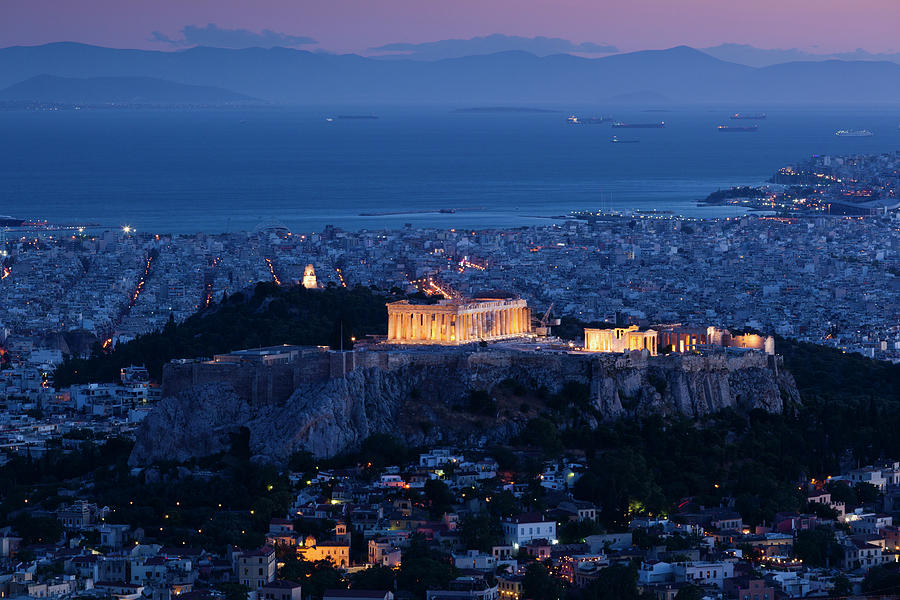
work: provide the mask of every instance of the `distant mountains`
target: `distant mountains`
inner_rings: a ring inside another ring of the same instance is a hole
[[[148,77],[102,77],[80,78],[60,77],[52,75],[39,75],[0,90],[0,101],[15,101],[91,105],[104,105],[108,104],[165,106],[180,105],[213,106],[259,102],[254,98],[212,86],[189,85]]]
[[[141,97],[154,91],[176,104],[181,96],[194,98],[206,94],[227,104],[243,96],[281,104],[329,106],[342,105],[442,105],[455,107],[499,105],[564,107],[639,102],[659,104],[714,103],[738,107],[795,104],[895,104],[900,96],[900,65],[885,61],[845,61],[793,62],[757,68],[722,60],[687,46],[590,58],[559,54],[541,57],[525,52],[504,52],[432,61],[369,58],[356,55],[324,54],[280,47],[237,49],[199,47],[173,52],[113,49],[73,43],[59,43],[40,46],[0,48],[0,87],[6,93],[43,93],[52,86],[73,94],[79,87],[99,93],[93,97]],[[79,83],[49,79],[22,83],[39,76],[88,80]]]
[[[564,53],[577,53],[594,55],[618,53],[619,49],[613,45],[588,42],[575,43],[566,39],[540,36],[534,37],[513,36],[496,33],[486,36],[482,36],[465,39],[448,39],[422,43],[393,43],[371,48],[370,52],[387,57],[397,56],[423,60],[437,60],[510,51],[522,51],[541,56]]]
[[[764,49],[744,44],[722,44],[718,46],[702,48],[702,51],[716,58],[749,66],[758,67],[763,67],[790,62],[812,62],[832,60],[853,61],[884,61],[900,63],[900,53],[871,53],[861,49],[849,52],[826,54],[817,54],[804,51],[796,48],[786,49]]]

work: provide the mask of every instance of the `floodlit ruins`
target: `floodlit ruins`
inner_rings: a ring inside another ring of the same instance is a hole
[[[635,324],[627,328],[597,329],[586,328],[584,333],[585,339],[584,349],[589,351],[604,352],[616,352],[620,353],[637,350],[646,350],[652,355],[656,355],[658,351],[657,344],[658,339],[657,332],[653,330],[639,331]]]
[[[388,303],[388,343],[409,344],[457,345],[483,341],[503,340],[531,334],[531,312],[524,299],[502,298],[477,298],[461,300],[449,299],[440,301],[436,304],[412,304],[406,300]]]
[[[626,328],[595,329],[585,328],[583,350],[592,352],[623,353],[633,351],[647,350],[650,355],[657,355],[661,350],[665,353],[671,352],[684,353],[696,352],[705,348],[714,347],[740,348],[758,350],[770,355],[775,355],[774,337],[770,336],[765,337],[755,334],[733,335],[729,330],[711,326],[705,329],[670,325],[640,331],[636,324]]]

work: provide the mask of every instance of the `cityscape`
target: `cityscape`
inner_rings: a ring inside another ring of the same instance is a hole
[[[778,8],[648,0],[639,6],[575,0],[562,9],[533,0],[454,3],[261,0],[255,4],[36,0],[8,6],[0,25],[0,305],[0,600],[779,600],[793,598],[900,599],[900,77],[895,28],[900,9],[885,1],[842,8],[804,0]]]

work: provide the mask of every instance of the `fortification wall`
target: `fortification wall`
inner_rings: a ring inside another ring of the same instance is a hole
[[[588,386],[591,410],[584,410],[577,422],[589,426],[601,419],[629,418],[652,414],[697,417],[725,409],[781,411],[785,401],[800,402],[791,375],[778,372],[778,359],[759,352],[724,351],[702,355],[651,356],[645,351],[620,354],[451,348],[444,350],[390,350],[324,353],[283,365],[186,363],[168,365],[164,372],[164,399],[142,423],[131,460],[136,465],[163,459],[182,460],[227,449],[231,433],[244,426],[250,430],[252,451],[264,460],[279,461],[301,448],[320,456],[329,456],[351,448],[373,433],[390,433],[415,444],[450,443],[474,445],[503,442],[522,430],[530,415],[507,409],[493,417],[467,410],[467,398],[474,389],[492,392],[505,380],[514,379],[527,389],[559,393],[570,381]]]

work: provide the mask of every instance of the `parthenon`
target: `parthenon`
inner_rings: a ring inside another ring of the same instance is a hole
[[[482,341],[492,341],[517,337],[531,334],[531,312],[524,299],[477,298],[466,300],[441,300],[437,304],[427,305],[412,304],[406,300],[388,303],[388,343],[413,344],[458,345]]]

